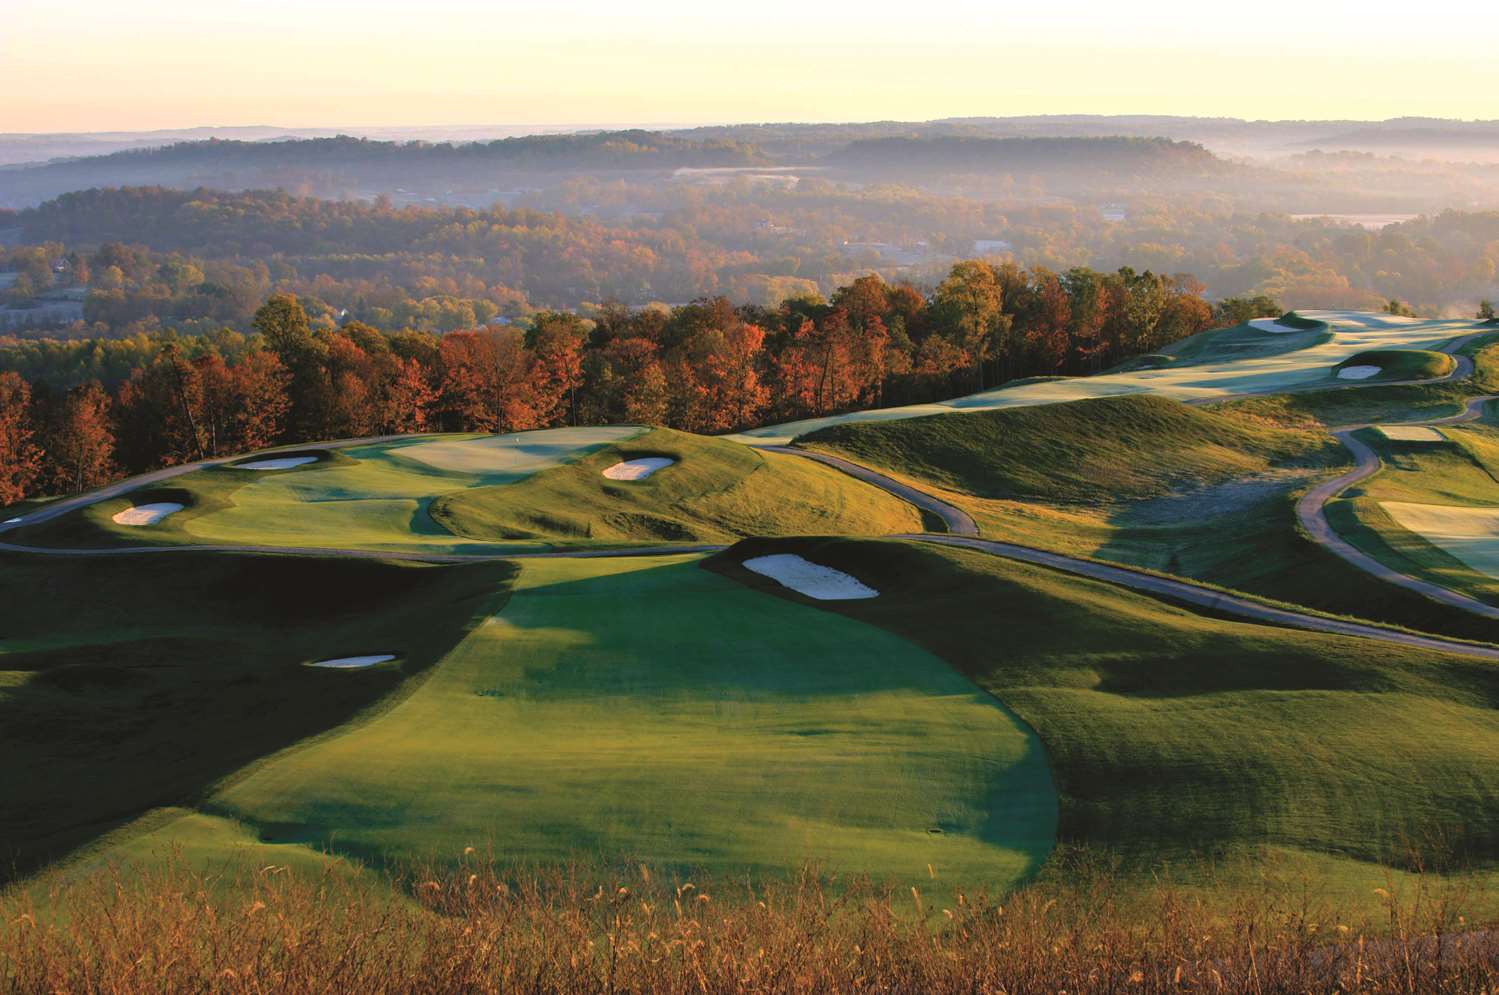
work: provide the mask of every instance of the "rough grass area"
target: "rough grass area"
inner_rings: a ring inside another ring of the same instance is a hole
[[[737,443],[659,428],[626,444],[607,447],[572,464],[546,471],[517,484],[460,491],[436,501],[431,508],[432,518],[456,535],[483,541],[539,540],[560,543],[599,542],[724,541],[748,535],[839,534],[878,535],[922,530],[920,515],[903,501],[838,471],[792,456],[760,452]],[[639,481],[613,481],[601,473],[616,462],[651,456],[670,458],[676,462]]]
[[[1384,380],[1409,380],[1434,379],[1448,375],[1453,371],[1455,364],[1453,357],[1444,353],[1426,350],[1393,349],[1389,350],[1370,350],[1356,353],[1334,366],[1334,371],[1363,366],[1377,366],[1380,372],[1366,379],[1366,383]]]
[[[1340,447],[1333,441],[1308,432],[1270,428],[1153,396],[1142,395],[968,414],[945,415],[897,422],[850,424],[829,427],[798,439],[797,445],[938,483],[983,498],[1040,499],[1059,504],[1097,504],[1163,494],[1184,487],[1212,484],[1278,467],[1323,467],[1339,463]]]
[[[910,889],[852,884],[829,888],[814,873],[786,882],[667,876],[643,867],[613,872],[592,868],[518,874],[506,863],[475,855],[457,870],[412,880],[413,901],[392,905],[343,875],[302,875],[275,864],[206,877],[175,867],[125,883],[101,875],[66,892],[67,923],[39,922],[21,905],[0,902],[0,962],[7,965],[7,989],[22,995],[76,991],[306,995],[332,993],[532,992],[538,995],[836,993],[882,995],[1066,992],[1084,995],[1274,992],[1469,993],[1492,991],[1499,982],[1499,942],[1478,896],[1427,878],[1372,881],[1357,904],[1333,901],[1273,872],[1248,886],[1220,880],[1217,903],[1168,882],[1135,899],[1103,870],[1072,861],[1065,882],[1039,885],[1001,899],[972,889],[945,905],[928,885]]]
[[[887,628],[934,652],[1013,708],[1042,737],[1061,797],[1061,841],[1109,849],[1146,868],[1162,862],[1182,867],[1209,855],[1262,844],[1383,862],[1407,863],[1413,849],[1431,865],[1488,866],[1499,843],[1499,671],[1490,663],[1347,638],[1213,620],[1113,587],[974,552],[890,541],[804,540],[746,541],[714,558],[716,567],[752,586],[779,593],[737,565],[744,557],[790,551],[859,577],[882,591],[877,600],[816,603],[823,610]]]
[[[528,560],[504,611],[471,633],[418,690],[385,713],[266,762],[209,799],[208,810],[254,828],[263,842],[299,842],[378,862],[452,861],[467,847],[491,848],[510,864],[645,860],[660,866],[785,875],[810,862],[835,872],[917,883],[938,872],[945,881],[995,888],[1013,885],[1034,872],[1054,841],[1056,803],[1044,757],[1033,735],[984,692],[927,651],[884,630],[761,594],[702,570],[689,558]]]
[[[397,691],[461,640],[475,615],[500,604],[513,567],[495,563],[440,568],[306,558],[186,555],[80,559],[7,555],[0,564],[0,782],[6,786],[0,809],[0,879],[62,856],[156,806],[192,803],[216,780],[271,752],[328,729]],[[402,654],[401,668],[343,674],[304,666],[306,660],[373,649]]]

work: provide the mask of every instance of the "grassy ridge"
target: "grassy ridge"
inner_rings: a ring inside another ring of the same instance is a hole
[[[1042,406],[930,417],[897,422],[845,424],[826,428],[799,438],[797,445],[846,457],[984,498],[1034,498],[1056,503],[1092,504],[1159,495],[1184,486],[1215,483],[1280,466],[1327,466],[1340,462],[1336,443],[1311,433],[1265,427],[1153,396],[1125,396]]]
[[[921,518],[909,505],[873,487],[831,469],[793,457],[757,451],[737,443],[658,428],[628,443],[609,446],[575,463],[549,470],[516,484],[460,491],[437,500],[430,510],[434,519],[457,535],[485,541],[528,540],[587,542],[725,541],[748,535],[832,534],[886,534],[921,530]],[[612,481],[600,472],[617,461],[650,456],[671,458],[676,463],[640,481]]]
[[[513,567],[496,563],[437,568],[336,560],[183,554],[82,560],[6,556],[0,576],[0,775],[7,796],[0,815],[0,876],[55,858],[154,807],[194,801],[213,781],[265,755],[338,724],[400,688],[460,640],[475,613],[498,605]],[[371,652],[397,653],[400,666],[355,674],[303,667],[306,660]]]
[[[1353,355],[1334,366],[1335,371],[1362,366],[1377,366],[1381,371],[1366,379],[1370,381],[1435,379],[1450,374],[1455,366],[1455,360],[1448,354],[1427,350],[1385,349],[1363,351]]]
[[[1061,840],[1116,850],[1147,866],[1163,860],[1190,864],[1208,854],[1268,845],[1345,855],[1368,861],[1400,861],[1414,845],[1430,860],[1490,861],[1499,840],[1499,717],[1499,670],[1487,662],[1344,638],[1207,619],[1130,592],[969,551],[891,542],[805,539],[744,542],[714,559],[715,568],[767,590],[767,582],[735,565],[745,557],[771,550],[794,551],[858,577],[883,592],[874,600],[821,603],[822,608],[895,631],[937,654],[1014,708],[1044,742],[1062,800]]]

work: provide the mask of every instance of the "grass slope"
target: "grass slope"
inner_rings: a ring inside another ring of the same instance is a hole
[[[887,423],[848,424],[829,427],[800,438],[796,444],[924,479],[985,498],[1041,498],[1051,502],[1092,504],[1167,493],[1183,486],[1215,483],[1278,466],[1326,466],[1337,462],[1337,444],[1310,433],[1266,428],[1154,396],[1141,395],[960,415],[949,415]]]
[[[933,651],[1012,707],[1042,737],[1061,797],[1061,841],[1114,850],[1143,865],[1201,859],[1248,848],[1275,847],[1374,861],[1401,861],[1413,845],[1430,861],[1449,857],[1486,866],[1499,841],[1499,670],[1485,662],[1344,638],[1208,619],[1120,589],[973,552],[886,541],[800,539],[747,541],[713,558],[714,569],[796,601],[736,564],[751,555],[787,550],[855,575],[883,592],[876,600],[819,603],[824,610],[887,628]]]
[[[833,534],[886,534],[921,530],[921,516],[906,503],[852,477],[796,457],[760,452],[740,444],[659,428],[628,443],[609,446],[574,463],[548,470],[518,484],[461,491],[437,500],[430,510],[433,518],[455,534],[482,541],[543,540],[568,543],[595,542],[723,541],[747,535]],[[617,461],[651,456],[671,458],[676,463],[638,481],[612,481],[600,472]]]
[[[335,725],[401,688],[459,641],[475,613],[498,605],[513,567],[496,563],[441,568],[301,558],[185,554],[76,560],[6,555],[0,570],[0,781],[7,785],[0,815],[0,877],[36,867],[158,806],[191,803],[213,782],[248,763]],[[354,674],[303,667],[306,660],[368,652],[399,653],[401,665]]]
[[[1056,802],[1037,740],[992,699],[931,654],[878,628],[750,591],[679,557],[528,561],[503,612],[473,632],[415,693],[382,715],[265,763],[212,798],[210,810],[255,827],[265,841],[322,844],[372,860],[456,860],[465,847],[492,848],[505,863],[644,860],[658,866],[791,872],[811,860],[833,871],[915,882],[927,878],[929,863],[943,880],[992,885],[1012,884],[1034,870],[1054,839]]]

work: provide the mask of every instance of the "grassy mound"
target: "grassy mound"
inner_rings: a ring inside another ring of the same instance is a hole
[[[890,541],[749,540],[714,558],[714,567],[764,591],[776,589],[736,564],[748,556],[791,551],[858,577],[882,592],[877,600],[818,603],[821,609],[887,628],[941,656],[1015,710],[1041,736],[1062,797],[1060,840],[1106,847],[1148,862],[1176,858],[1188,861],[1241,846],[1289,847],[1381,861],[1400,861],[1414,845],[1430,860],[1491,861],[1499,842],[1499,761],[1499,671],[1491,663],[1345,638],[1213,620],[1113,587],[968,551]]]
[[[1145,367],[1122,366],[1116,370],[1121,372],[1131,368],[1161,368],[1167,365],[1186,366],[1269,358],[1303,350],[1331,340],[1332,332],[1325,323],[1288,315],[1278,319],[1279,323],[1298,331],[1271,335],[1248,323],[1205,331],[1166,346],[1162,351],[1167,362]]]
[[[1056,805],[1045,760],[1033,737],[990,697],[925,650],[878,628],[750,591],[679,557],[527,560],[504,611],[469,635],[416,692],[382,715],[262,764],[209,800],[209,810],[255,828],[264,843],[301,842],[372,860],[457,862],[466,847],[495,850],[507,864],[642,860],[664,867],[791,873],[810,862],[841,874],[865,873],[926,887],[930,865],[945,881],[1005,887],[1033,872],[1054,840]]]
[[[1287,312],[1277,319],[1277,323],[1283,326],[1303,330],[1316,330],[1328,328],[1326,323],[1319,320],[1307,318],[1293,310]]]
[[[1308,433],[1268,428],[1157,397],[1138,395],[1033,407],[937,416],[887,423],[853,423],[829,427],[800,438],[796,444],[922,479],[933,480],[956,491],[984,497],[1038,499],[1062,503],[1098,503],[1161,494],[1185,485],[1203,485],[1283,465],[1326,465],[1339,459],[1333,442]]]
[[[839,472],[796,457],[757,451],[737,443],[659,428],[627,443],[609,446],[577,462],[543,472],[520,483],[460,491],[440,498],[430,507],[432,518],[456,535],[479,540],[540,540],[570,542],[722,541],[746,535],[831,534],[882,534],[921,530],[920,516],[904,502]],[[639,481],[615,481],[602,476],[602,470],[621,460],[663,456],[676,462]]]
[[[55,858],[155,806],[192,802],[212,782],[249,762],[337,724],[402,686],[460,640],[475,613],[498,605],[513,567],[495,563],[436,568],[347,560],[186,554],[77,560],[9,555],[0,574],[0,776],[8,802],[0,811],[0,878]],[[341,674],[300,665],[307,660],[367,651],[368,647],[399,650],[400,668]]]
[[[1455,360],[1448,354],[1426,350],[1389,349],[1363,351],[1347,358],[1334,367],[1334,373],[1348,368],[1364,366],[1376,366],[1381,372],[1368,377],[1366,381],[1435,379],[1450,374],[1455,366]]]

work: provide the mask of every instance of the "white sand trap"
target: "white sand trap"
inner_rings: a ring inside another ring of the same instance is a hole
[[[152,526],[167,516],[184,509],[184,505],[173,502],[158,502],[133,506],[114,515],[112,520],[118,524],[132,526]]]
[[[857,578],[837,570],[814,563],[796,554],[774,554],[748,559],[742,563],[745,568],[776,581],[781,585],[818,600],[848,600],[878,597],[878,592],[862,583]]]
[[[374,654],[321,660],[311,663],[310,666],[321,668],[338,669],[357,669],[369,667],[396,659],[395,654]]]
[[[1446,437],[1437,429],[1425,426],[1389,425],[1379,425],[1374,427],[1377,432],[1387,439],[1394,441],[1428,443],[1437,443],[1446,441]]]
[[[1251,319],[1248,324],[1255,329],[1272,334],[1288,334],[1305,330],[1286,325],[1280,324],[1278,319],[1270,318]]]
[[[254,470],[258,471],[281,470],[316,462],[320,457],[303,455],[287,457],[265,459],[242,463],[228,464],[235,469]]]
[[[602,471],[603,476],[612,480],[631,481],[641,480],[649,477],[657,471],[672,465],[677,461],[669,458],[649,457],[618,462]]]
[[[1341,368],[1337,373],[1337,378],[1348,380],[1359,380],[1368,378],[1381,372],[1381,367],[1369,365],[1359,365]]]
[[[15,517],[5,520],[2,524],[6,524],[6,525],[19,523],[23,520],[19,517]]]

